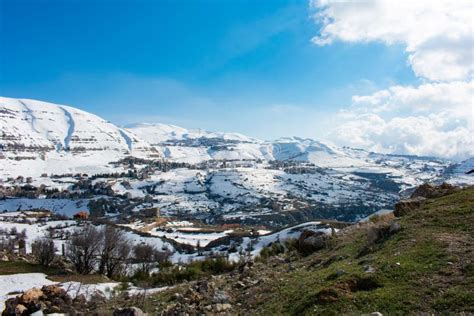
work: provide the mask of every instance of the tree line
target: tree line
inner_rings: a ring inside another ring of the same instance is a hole
[[[105,275],[110,278],[116,277],[127,273],[127,268],[130,264],[134,265],[136,271],[144,274],[148,274],[157,266],[168,263],[171,253],[168,251],[160,251],[153,246],[148,244],[139,244],[133,245],[127,237],[124,231],[113,226],[107,225],[101,227],[97,227],[91,224],[87,224],[73,231],[63,250],[64,258],[73,266],[77,273],[84,274],[96,273]],[[52,239],[48,238],[41,238],[34,241],[32,245],[32,252],[38,263],[47,266],[51,265],[57,257],[56,252],[57,250]]]

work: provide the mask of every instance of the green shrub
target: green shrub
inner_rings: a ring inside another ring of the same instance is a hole
[[[259,255],[258,260],[263,260],[263,261],[272,256],[274,256],[285,252],[285,248],[281,243],[277,242],[275,242],[268,246],[263,248],[262,249]]]
[[[182,266],[172,265],[166,266],[162,266],[160,271],[150,276],[141,274],[138,272],[132,277],[132,281],[135,283],[139,281],[148,281],[152,286],[173,285],[185,281],[191,281],[207,276],[229,272],[235,269],[239,264],[231,262],[225,257],[217,257],[215,258],[207,258],[203,260],[194,261]]]

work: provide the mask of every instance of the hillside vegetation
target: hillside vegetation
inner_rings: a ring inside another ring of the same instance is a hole
[[[474,188],[468,188],[442,197],[425,200],[422,205],[411,210],[397,219],[392,214],[372,218],[368,223],[350,226],[328,240],[324,248],[304,257],[287,241],[284,251],[267,252],[267,256],[253,264],[246,264],[230,273],[183,285],[152,296],[140,303],[140,307],[150,312],[160,312],[166,314],[185,312],[192,314],[224,311],[233,314],[288,315],[303,315],[351,313],[356,314],[379,312],[386,314],[400,314],[427,312],[446,313],[474,312]]]
[[[474,313],[474,187],[459,189],[446,184],[438,187],[423,185],[412,194],[415,198],[397,203],[394,213],[373,216],[366,222],[344,227],[329,235],[307,230],[300,235],[299,239],[278,240],[262,250],[255,261],[243,256],[239,262],[232,263],[223,258],[212,259],[181,266],[171,266],[149,276],[127,278],[110,299],[95,299],[88,303],[74,305],[75,311],[90,314],[109,315],[123,307],[137,307],[152,315],[314,315],[367,314],[379,312],[385,315],[430,313],[441,314],[451,314]],[[9,274],[31,272],[45,272],[53,281],[76,281],[91,283],[106,281],[98,275],[81,276],[24,262],[3,262],[0,266],[0,274]],[[126,291],[131,285],[131,281],[135,286],[155,288],[166,285],[170,287],[130,294]]]

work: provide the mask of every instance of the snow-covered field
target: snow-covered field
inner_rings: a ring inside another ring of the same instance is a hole
[[[35,287],[41,287],[45,285],[55,284],[56,283],[47,279],[45,274],[41,273],[22,273],[20,274],[4,275],[0,275],[0,311],[3,311],[4,307],[4,302],[10,297],[16,296],[18,292],[22,292]]]
[[[109,299],[115,294],[116,288],[122,283],[118,282],[107,282],[92,284],[86,284],[78,282],[65,282],[61,283],[50,281],[44,273],[21,273],[20,274],[4,275],[0,275],[0,311],[3,311],[5,302],[9,297],[14,297],[20,293],[33,288],[40,288],[46,285],[58,284],[61,287],[73,298],[83,294],[88,301],[96,293]],[[129,295],[148,294],[156,293],[164,290],[170,287],[152,288],[146,289],[134,286],[130,286],[127,290]]]
[[[192,232],[186,232],[174,231],[170,233],[162,230],[155,229],[149,232],[153,236],[165,237],[173,240],[179,243],[184,244],[188,244],[188,245],[204,247],[210,243],[210,242],[218,239],[224,237],[233,232],[233,230],[227,230],[222,232],[204,233],[198,231]]]
[[[7,211],[7,212],[27,210],[34,209],[42,209],[49,210],[55,213],[71,217],[78,212],[82,210],[88,210],[88,204],[89,200],[85,199],[79,199],[75,200],[67,199],[48,199],[42,198],[38,199],[18,198],[10,198],[0,202],[0,212]]]

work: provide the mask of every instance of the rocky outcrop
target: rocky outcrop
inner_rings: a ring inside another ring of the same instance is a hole
[[[440,197],[457,192],[460,189],[448,183],[444,183],[438,186],[427,183],[426,183],[422,185],[421,185],[415,190],[411,196],[413,198],[421,197],[428,198],[436,198]]]
[[[41,311],[45,314],[52,313],[75,313],[76,307],[80,310],[82,304],[76,304],[77,302],[70,297],[65,290],[57,285],[51,285],[40,288],[33,288],[14,298],[8,299],[5,303],[5,308],[1,316],[25,315],[29,315],[39,311]]]
[[[331,237],[322,232],[318,231],[304,230],[298,240],[298,251],[304,255],[308,255],[314,252],[322,249],[326,247],[330,238]]]
[[[211,281],[207,281],[203,280],[195,283],[194,285],[188,287],[187,290],[182,293],[175,293],[173,300],[161,314],[162,315],[225,315],[231,313],[233,306],[231,296],[225,291],[217,289],[215,283]]]
[[[398,217],[404,216],[412,212],[422,206],[425,202],[426,198],[424,197],[419,196],[412,198],[403,200],[395,204],[394,213],[395,216]]]

